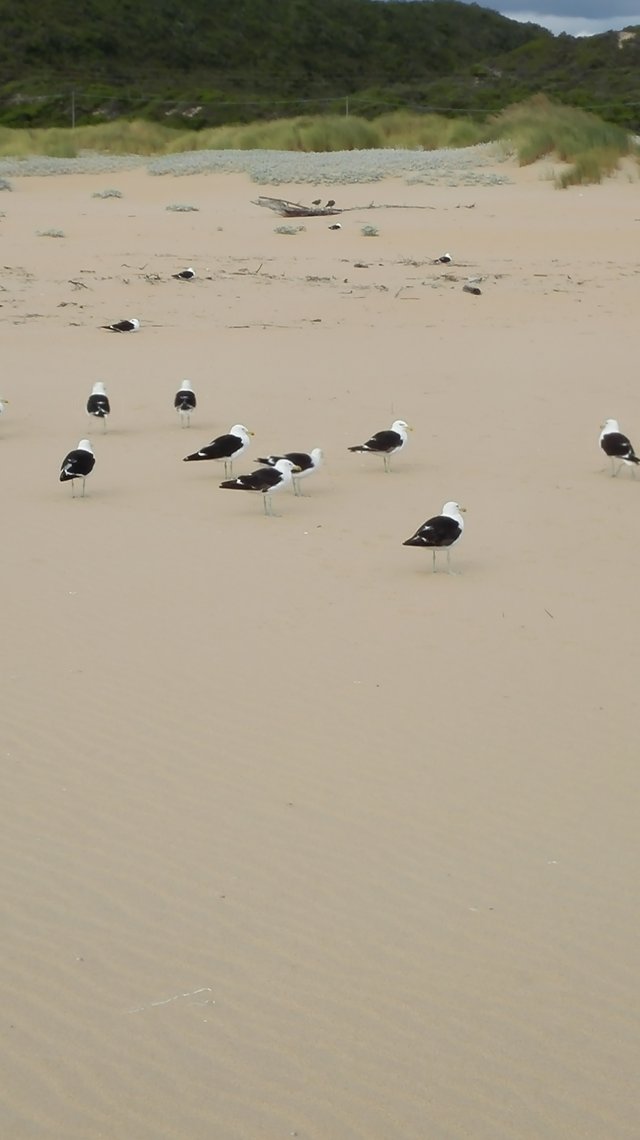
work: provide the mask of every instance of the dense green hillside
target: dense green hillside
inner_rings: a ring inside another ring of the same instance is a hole
[[[352,89],[377,83],[420,78],[431,72],[441,74],[482,57],[511,50],[528,42],[543,30],[516,23],[486,9],[443,0],[427,3],[377,3],[373,0],[134,0],[22,0],[0,0],[0,74],[2,84],[13,80],[28,83],[44,77],[117,80],[152,82],[161,77],[184,83],[195,75],[228,89],[297,93],[301,85],[310,85],[313,93],[346,85]]]
[[[514,50],[540,36],[551,39],[543,30],[511,21],[489,10],[448,0],[382,4],[373,0],[126,0],[25,0],[0,0],[0,94],[5,96],[3,120],[44,122],[68,114],[68,92],[75,87],[79,117],[99,108],[106,114],[123,111],[165,114],[165,99],[207,104],[193,125],[283,112],[276,100],[294,101],[325,100],[369,90],[387,92],[396,84],[420,84],[470,65],[477,60]],[[42,97],[58,91],[62,97],[59,107]],[[246,106],[215,109],[229,98]],[[115,104],[104,103],[104,95],[114,96]],[[253,99],[262,106],[247,107]],[[8,107],[6,94],[15,99]]]
[[[193,127],[293,115],[308,112],[351,111],[369,117],[395,107],[465,111],[480,116],[542,90],[566,101],[597,108],[607,117],[635,129],[640,40],[619,41],[616,32],[582,41],[568,36],[555,37],[536,25],[524,25],[476,5],[447,0],[199,0],[27,0],[0,0],[0,122],[11,125],[46,125],[93,122],[120,116],[141,116]]]

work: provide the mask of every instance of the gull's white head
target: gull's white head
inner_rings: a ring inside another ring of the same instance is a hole
[[[323,463],[325,458],[323,450],[320,448],[314,448],[309,454],[315,466],[318,466]]]
[[[93,455],[93,448],[91,442],[87,439],[81,439],[78,444],[77,450],[89,451]]]
[[[106,395],[105,383],[101,382],[97,382],[93,384],[92,393],[94,395]]]
[[[184,380],[181,382],[180,389],[182,391],[193,391],[193,389],[190,380]]]
[[[458,503],[454,501],[447,501],[442,508],[442,515],[456,519],[462,524],[461,514],[467,510]]]
[[[4,408],[9,402],[10,401],[3,397],[0,397],[0,413],[1,415],[4,410]]]
[[[242,439],[247,443],[249,442],[249,437],[253,435],[254,433],[241,424],[234,424],[230,429],[229,434],[237,436]]]
[[[301,471],[300,467],[296,465],[290,460],[282,458],[276,462],[275,467],[278,470],[284,475],[295,473]]]
[[[602,431],[605,433],[616,432],[620,432],[619,423],[616,419],[611,418],[606,420],[601,426]]]
[[[403,420],[395,420],[391,426],[391,430],[395,431],[400,434],[404,434],[411,429],[408,423]]]

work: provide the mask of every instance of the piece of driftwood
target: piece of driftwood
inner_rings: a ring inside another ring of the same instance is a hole
[[[253,204],[271,209],[283,217],[294,217],[333,216],[343,212],[335,207],[307,206],[290,202],[283,199],[260,196]]]

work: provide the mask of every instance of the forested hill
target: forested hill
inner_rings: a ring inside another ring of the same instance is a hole
[[[597,112],[638,132],[637,74],[640,67],[640,36],[612,32],[586,39],[552,35],[543,28],[510,20],[491,10],[453,0],[223,0],[9,0],[0,0],[0,122],[12,125],[45,125],[96,121],[121,116],[153,118],[191,127],[344,110],[370,117],[397,106],[482,116],[541,91]]]
[[[304,88],[312,95],[325,91],[352,90],[446,74],[479,60],[508,52],[540,36],[551,38],[543,29],[510,20],[486,9],[449,0],[380,3],[376,0],[22,0],[0,0],[0,86],[74,78],[79,81],[130,82],[156,89],[160,80],[173,89],[200,83],[223,90],[288,94]]]

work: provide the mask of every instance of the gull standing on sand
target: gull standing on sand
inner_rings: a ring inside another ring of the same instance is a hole
[[[86,407],[87,414],[102,420],[103,430],[106,430],[106,426],[107,418],[110,414],[110,402],[103,382],[96,382],[93,386],[91,394],[88,399]]]
[[[368,439],[364,444],[352,446],[347,449],[351,452],[365,452],[383,456],[385,472],[389,472],[391,456],[405,447],[408,437],[407,432],[412,430],[404,420],[395,420],[389,429],[377,432]]]
[[[266,466],[275,467],[280,460],[285,459],[289,460],[294,464],[295,470],[292,474],[292,484],[295,495],[304,495],[299,485],[300,481],[317,471],[324,461],[324,454],[321,448],[314,448],[310,453],[297,452],[285,453],[281,455],[269,455],[265,457],[258,457],[257,462]]]
[[[250,437],[254,434],[243,425],[235,424],[230,429],[229,433],[215,438],[212,442],[196,452],[184,457],[184,462],[191,461],[216,460],[224,462],[225,473],[226,477],[232,474],[234,460],[240,456],[250,445]]]
[[[184,281],[189,281],[195,279],[196,275],[195,270],[191,267],[189,267],[171,275],[173,279]]]
[[[72,497],[75,497],[75,479],[82,479],[82,498],[85,494],[85,484],[86,478],[94,468],[95,458],[91,442],[87,439],[81,439],[76,448],[70,451],[65,457],[62,463],[59,477],[61,482],[72,481]]]
[[[135,331],[140,330],[140,321],[134,317],[130,319],[123,319],[113,323],[101,326],[101,328],[120,333]]]
[[[434,259],[433,264],[442,264],[447,265],[452,262],[452,256],[447,252]]]
[[[630,467],[633,477],[635,477],[634,467],[640,463],[640,459],[636,455],[633,447],[628,437],[621,432],[618,421],[614,419],[607,419],[603,425],[599,438],[599,443],[602,450],[610,459],[612,476],[616,476],[625,464]],[[615,459],[622,460],[616,471]]]
[[[462,517],[465,508],[452,500],[444,504],[441,514],[430,518],[416,531],[412,537],[404,541],[402,545],[432,549],[433,561],[432,571],[436,573],[436,549],[447,548],[447,570],[450,574],[450,548],[461,538],[464,528],[464,521]]]
[[[250,474],[225,481],[220,484],[221,489],[234,489],[254,492],[262,494],[265,515],[274,516],[271,499],[273,494],[286,488],[291,484],[293,475],[299,469],[289,459],[283,458],[277,460],[274,466],[261,467]]]
[[[189,380],[184,380],[181,384],[180,388],[175,395],[174,402],[174,408],[178,411],[182,427],[189,427],[191,414],[196,408],[197,402],[195,393]]]

